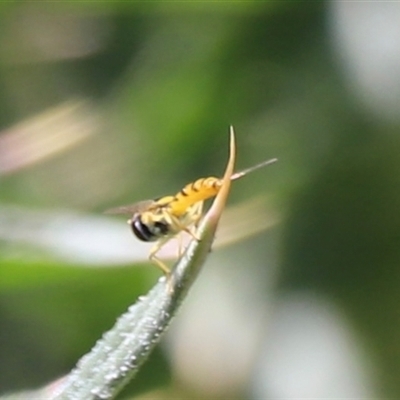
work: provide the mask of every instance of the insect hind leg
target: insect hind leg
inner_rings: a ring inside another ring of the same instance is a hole
[[[187,228],[184,230],[192,236],[195,240],[200,241],[200,239],[197,234],[198,233],[194,230],[197,228],[201,218],[202,214],[203,204],[205,204],[201,201],[195,204],[190,212],[190,217],[192,221],[193,227],[193,229]]]
[[[203,206],[204,202],[203,201],[199,201],[201,202],[196,203],[193,208],[192,211],[192,218],[194,222],[194,225],[197,227],[200,221],[202,214]]]
[[[168,212],[165,213],[165,217],[178,233],[178,231],[183,231],[187,233],[194,239],[199,242],[200,240],[195,231],[195,227],[197,227],[202,215],[203,202],[201,201],[196,203],[189,209],[187,213],[185,222],[181,221],[180,219]]]
[[[164,209],[163,216],[165,221],[167,221],[175,235],[183,231],[189,234],[194,239],[198,241],[200,240],[193,231],[189,227],[198,221],[199,217],[193,215],[193,213],[188,214],[189,218],[188,217],[188,221],[183,222],[178,218],[170,213],[169,211],[165,210]],[[201,214],[201,209],[200,211],[200,216]]]

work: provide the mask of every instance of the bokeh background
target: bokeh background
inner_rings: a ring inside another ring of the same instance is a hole
[[[173,193],[197,177],[222,174],[227,157],[229,124],[234,125],[237,136],[239,169],[276,156],[280,162],[234,183],[223,235],[233,234],[237,244],[215,249],[164,342],[121,398],[164,399],[239,399],[400,397],[400,5],[394,2],[126,2],[79,3],[1,3],[0,12],[0,394],[42,387],[68,372],[137,297],[148,290],[161,273],[146,263],[148,247],[134,239],[123,218],[102,215],[107,208]]]

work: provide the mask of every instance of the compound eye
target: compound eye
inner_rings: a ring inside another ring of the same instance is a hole
[[[139,240],[147,242],[155,241],[159,238],[158,237],[157,233],[151,231],[148,226],[143,223],[140,218],[140,216],[135,216],[129,221],[133,232],[134,234]]]

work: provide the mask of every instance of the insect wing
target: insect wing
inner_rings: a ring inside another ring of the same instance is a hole
[[[157,203],[153,200],[145,200],[133,204],[109,209],[104,212],[107,214],[126,214],[131,215],[144,212],[149,210]]]
[[[274,163],[278,161],[277,157],[272,159],[266,160],[249,168],[245,169],[241,171],[235,172],[231,177],[231,179],[232,181],[240,178],[245,175],[258,169],[269,165]]]

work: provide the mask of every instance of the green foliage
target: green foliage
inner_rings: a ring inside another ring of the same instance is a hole
[[[399,229],[399,123],[378,118],[365,104],[374,99],[360,99],[357,73],[344,76],[343,55],[334,45],[338,40],[333,31],[333,4],[322,2],[249,1],[233,2],[168,2],[74,1],[53,3],[3,2],[0,8],[0,192],[0,393],[40,387],[67,373],[138,296],[147,292],[158,276],[157,269],[139,265],[146,260],[135,252],[142,245],[132,241],[132,262],[116,257],[101,263],[90,249],[119,252],[119,242],[110,231],[109,243],[99,233],[109,232],[97,220],[81,227],[79,223],[107,208],[174,193],[195,178],[208,175],[220,176],[225,160],[227,126],[235,125],[238,145],[238,170],[275,156],[281,161],[272,174],[256,174],[232,185],[232,202],[270,195],[270,202],[284,219],[283,228],[259,238],[260,244],[242,249],[248,261],[243,267],[263,288],[273,286],[265,274],[271,270],[271,259],[263,249],[277,248],[277,294],[301,290],[317,292],[339,304],[359,334],[359,342],[371,356],[382,392],[394,398],[399,397],[400,352],[397,343],[399,333],[398,302]],[[151,361],[153,366],[140,372],[142,390],[176,384],[174,367],[160,350]],[[257,292],[268,312],[272,292]],[[122,241],[132,235],[121,219]],[[73,221],[64,232],[66,214],[71,211]],[[238,291],[235,304],[247,304],[242,293]],[[37,215],[31,219],[24,219],[25,211]],[[234,393],[240,398],[245,387]]]

